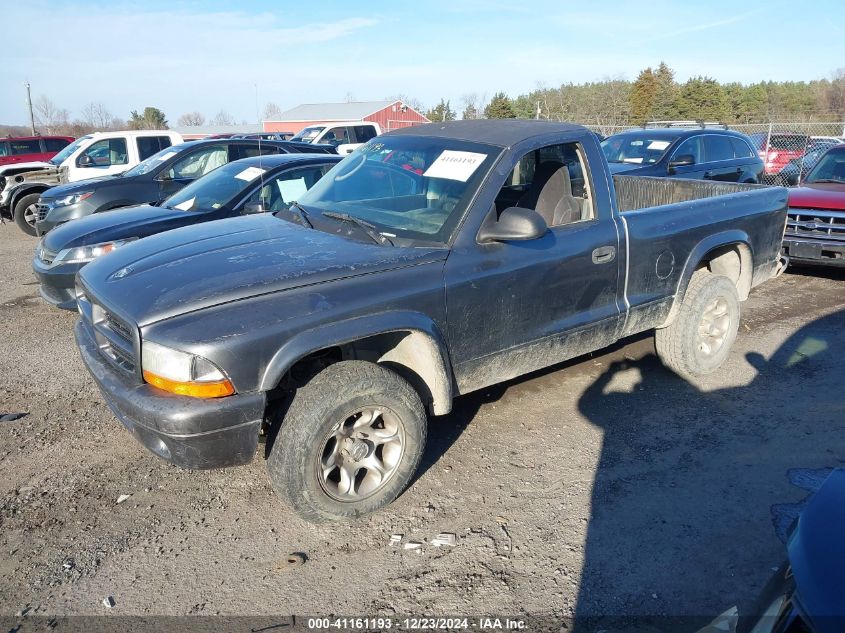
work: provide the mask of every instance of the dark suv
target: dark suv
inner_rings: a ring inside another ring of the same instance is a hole
[[[611,172],[634,176],[673,177],[747,183],[759,183],[764,169],[763,163],[747,136],[733,131],[707,128],[681,129],[675,128],[629,130],[610,136],[601,143],[603,151],[610,165]]]
[[[309,144],[251,139],[235,139],[231,138],[188,142],[164,149],[126,171],[115,175],[89,179],[50,188],[43,193],[38,201],[36,228],[38,235],[43,235],[53,228],[68,221],[104,211],[145,203],[156,203],[174,194],[186,185],[216,168],[233,161],[268,154],[280,154],[310,152],[313,146]]]

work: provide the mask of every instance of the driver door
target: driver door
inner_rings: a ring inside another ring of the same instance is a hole
[[[523,241],[476,243],[453,249],[446,263],[445,274],[448,332],[453,365],[460,392],[467,392],[545,367],[612,343],[620,323],[619,279],[620,271],[619,237],[608,196],[597,197],[587,167],[585,149],[577,142],[534,149],[520,158],[505,181],[491,213],[499,213],[508,206],[535,208],[550,226],[544,237]],[[545,183],[538,181],[538,174],[552,174]],[[550,209],[569,209],[560,217]]]

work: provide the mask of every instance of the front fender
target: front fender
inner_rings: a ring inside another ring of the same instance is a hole
[[[8,208],[13,211],[20,198],[31,193],[42,193],[50,187],[40,183],[33,183],[26,182],[14,185],[9,189],[8,198]]]
[[[383,358],[406,366],[417,374],[425,383],[431,395],[433,414],[440,415],[448,413],[451,409],[454,380],[447,347],[437,325],[426,315],[411,311],[393,311],[349,319],[329,324],[305,331],[286,341],[273,356],[264,372],[260,385],[261,391],[268,391],[277,386],[287,371],[299,360],[319,350],[339,346],[382,334],[407,332],[413,336],[411,344],[413,351],[411,357],[407,353],[391,351]]]

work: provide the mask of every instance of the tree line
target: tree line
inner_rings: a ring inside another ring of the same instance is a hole
[[[528,93],[512,98],[502,92],[497,92],[489,99],[476,93],[465,94],[461,100],[460,119],[491,118],[536,118],[606,126],[638,125],[655,120],[696,120],[717,121],[730,124],[778,121],[845,121],[845,68],[838,69],[830,79],[779,82],[765,81],[752,84],[723,83],[706,76],[695,76],[680,84],[675,78],[675,71],[662,61],[657,67],[643,69],[634,81],[616,78],[578,84],[568,83],[552,88],[541,86]],[[450,100],[442,99],[424,114],[433,121],[453,120],[459,118],[459,112],[452,108]]]

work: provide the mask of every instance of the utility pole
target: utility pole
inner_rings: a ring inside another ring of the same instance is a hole
[[[30,83],[26,81],[25,85],[27,93],[27,102],[30,119],[31,127],[31,132],[34,137],[36,134],[34,115],[31,97]]]

